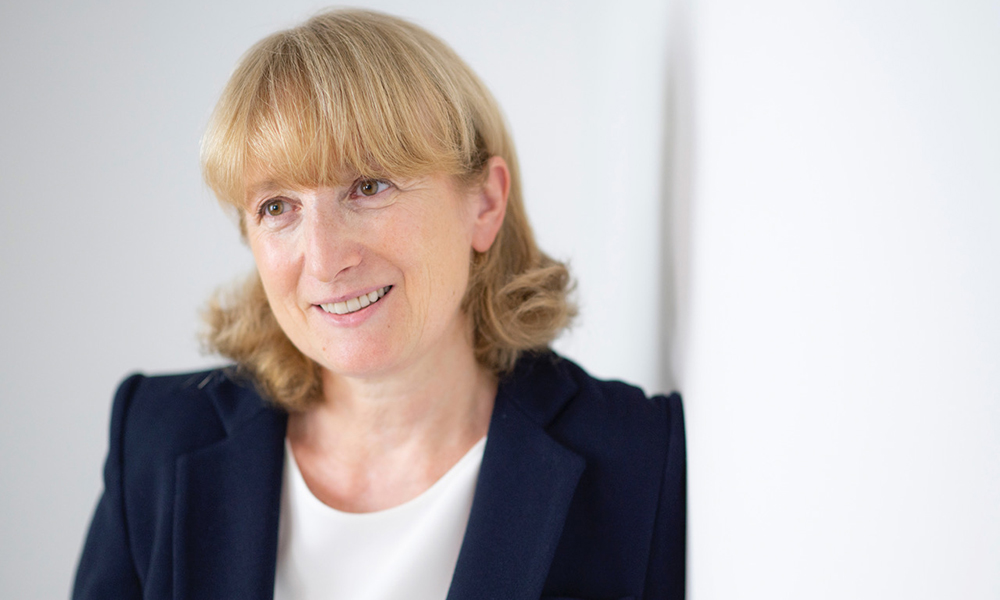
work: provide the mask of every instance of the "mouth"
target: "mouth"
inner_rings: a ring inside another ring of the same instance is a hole
[[[319,305],[321,309],[328,313],[340,315],[349,314],[363,309],[379,301],[393,286],[390,285],[345,301],[322,304]]]

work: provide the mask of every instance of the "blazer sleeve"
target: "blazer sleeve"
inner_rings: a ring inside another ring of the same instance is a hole
[[[651,550],[644,596],[645,600],[683,600],[685,596],[686,550],[686,451],[683,409],[680,394],[674,393],[667,397],[657,397],[658,401],[665,403],[668,417],[667,456],[659,496],[658,510],[654,526],[653,546]]]
[[[132,396],[142,379],[142,375],[133,375],[124,381],[117,391],[112,409],[109,448],[104,468],[104,490],[95,511],[78,566],[72,596],[73,600],[114,598],[124,600],[142,598],[141,584],[131,554],[128,529],[125,516],[123,481],[123,443],[125,422]]]

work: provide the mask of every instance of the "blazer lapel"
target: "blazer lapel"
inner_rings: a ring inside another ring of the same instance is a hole
[[[174,524],[174,594],[177,599],[218,598],[271,599],[273,595],[287,414],[266,405],[253,390],[235,385],[219,373],[206,389],[215,404],[228,434],[223,440],[181,457],[177,460]]]
[[[540,596],[577,482],[586,465],[584,459],[551,438],[544,428],[575,390],[571,382],[549,363],[539,369],[522,369],[499,388],[468,525],[447,600],[501,599],[505,600],[536,599]]]
[[[579,477],[585,468],[585,460],[550,437],[545,428],[577,389],[551,354],[521,360],[514,374],[500,384],[467,528],[447,600],[526,600],[540,596]],[[174,596],[178,599],[239,598],[249,600],[269,600],[273,598],[287,414],[266,405],[252,389],[236,385],[224,375],[217,374],[201,383],[213,401],[227,433],[227,438],[180,457],[177,462],[174,522]]]

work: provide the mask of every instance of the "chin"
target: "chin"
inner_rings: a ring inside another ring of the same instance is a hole
[[[343,352],[327,353],[316,361],[321,367],[331,375],[363,379],[384,376],[399,370],[402,363],[404,362],[398,354],[387,349],[381,350],[366,349],[353,352]]]

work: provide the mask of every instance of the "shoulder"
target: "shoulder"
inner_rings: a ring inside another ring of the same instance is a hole
[[[226,440],[234,430],[264,410],[270,410],[250,384],[244,381],[228,367],[206,371],[153,376],[138,374],[127,377],[118,389],[112,411],[109,463],[117,465],[128,519],[135,534],[139,539],[156,539],[161,515],[168,514],[174,498],[176,473],[179,459]]]
[[[77,583],[78,589],[106,589],[126,583],[125,573],[133,573],[136,579],[131,583],[149,590],[171,589],[170,562],[161,559],[171,555],[174,536],[175,504],[178,498],[178,474],[182,459],[213,448],[232,438],[235,430],[265,411],[274,412],[252,388],[227,368],[207,371],[155,376],[136,374],[127,377],[119,387],[113,403],[108,451],[104,472],[104,491],[93,520],[81,563]],[[94,597],[122,597],[127,594],[101,592]],[[279,414],[273,421],[281,427],[283,423]]]
[[[502,384],[512,398],[532,419],[546,427],[556,437],[563,435],[573,436],[575,429],[599,442],[614,443],[618,438],[647,439],[650,443],[661,446],[671,436],[683,433],[683,413],[680,395],[675,392],[668,395],[647,396],[642,389],[621,381],[596,379],[571,360],[550,352],[528,356],[521,360],[514,371]]]
[[[593,377],[578,365],[566,359],[560,359],[558,367],[578,384],[578,390],[567,403],[553,426],[568,429],[575,427],[584,429],[583,435],[577,434],[576,442],[603,448],[628,462],[635,468],[662,472],[660,466],[671,446],[671,438],[683,434],[683,413],[679,394],[647,396],[644,391],[636,386],[617,380],[604,380]]]
[[[151,376],[143,374],[132,374],[121,383],[116,394],[112,410],[112,436],[121,440],[121,449],[133,464],[168,459],[224,438],[234,422],[252,415],[266,406],[249,382],[237,376],[232,368],[226,367],[211,370]]]
[[[214,377],[221,375],[222,369],[205,371],[150,376],[142,373],[131,374],[120,384],[115,396],[114,412],[122,414],[129,424],[138,426],[150,420],[157,420],[161,425],[189,421],[203,413],[212,414],[211,404],[204,390],[206,383]]]
[[[600,439],[602,443],[633,449],[637,452],[629,456],[634,459],[647,452],[653,455],[683,455],[685,451],[684,419],[681,395],[676,391],[669,394],[648,396],[639,387],[617,380],[604,380],[593,377],[572,361],[561,359],[561,367],[579,386],[578,391],[565,406],[561,415],[563,421],[569,423],[593,422],[600,425],[590,435]]]
[[[533,354],[519,362],[515,370],[501,385],[502,401],[516,406],[544,430],[555,441],[584,459],[587,465],[584,479],[595,486],[613,488],[615,493],[636,494],[635,498],[644,497],[653,503],[662,481],[684,471],[686,460],[683,411],[679,394],[647,396],[640,388],[622,382],[595,378],[575,363],[553,353]]]
[[[643,390],[636,386],[617,380],[604,380],[593,377],[577,364],[565,358],[559,358],[556,365],[578,384],[579,390],[573,401],[573,406],[580,404],[609,418],[623,420],[628,424],[638,427],[657,421],[664,417],[668,419],[682,419],[681,398],[679,393],[673,392],[668,395],[659,395],[647,396]]]

